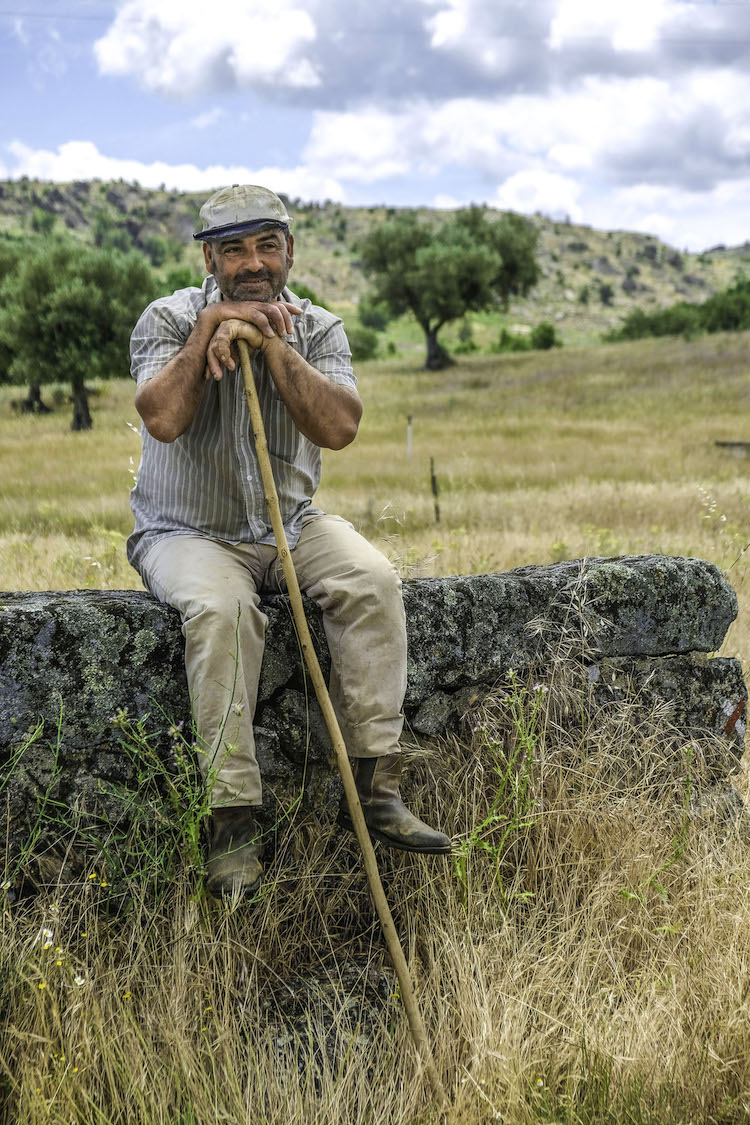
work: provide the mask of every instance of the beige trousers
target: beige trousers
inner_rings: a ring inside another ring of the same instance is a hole
[[[146,585],[158,598],[179,610],[185,642],[185,661],[201,763],[213,807],[261,804],[261,780],[256,758],[252,722],[254,717],[267,618],[259,607],[261,592],[280,592],[286,588],[275,545],[229,544],[197,536],[177,535],[162,539],[148,552],[141,570]],[[298,543],[291,553],[301,589],[321,607],[332,664],[330,692],[349,753],[356,758],[396,753],[403,723],[402,706],[406,685],[406,632],[400,580],[394,566],[346,521],[333,515],[312,514],[304,520]]]

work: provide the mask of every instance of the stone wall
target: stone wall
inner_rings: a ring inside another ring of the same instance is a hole
[[[727,746],[737,760],[743,751],[745,687],[738,660],[707,656],[718,650],[737,611],[736,595],[716,567],[701,560],[651,556],[567,562],[491,575],[410,581],[404,591],[409,633],[409,670],[405,712],[411,731],[429,736],[455,725],[480,696],[500,684],[510,671],[543,680],[553,661],[582,661],[597,704],[638,695],[640,701],[665,700],[672,704],[672,721],[685,737],[714,735],[718,762],[725,763]],[[67,803],[83,796],[100,800],[109,783],[133,784],[133,765],[120,748],[121,731],[111,719],[119,712],[142,722],[156,754],[168,760],[171,726],[182,721],[189,731],[189,705],[182,660],[182,639],[178,614],[146,593],[119,590],[0,594],[0,784],[11,827],[30,823],[41,799]],[[285,799],[299,791],[304,774],[307,797],[332,808],[339,794],[327,733],[303,672],[287,599],[276,595],[263,602],[269,621],[256,720],[258,751],[267,792]],[[319,611],[307,602],[311,627],[325,672],[329,663]],[[19,759],[20,751],[34,731],[37,736]]]

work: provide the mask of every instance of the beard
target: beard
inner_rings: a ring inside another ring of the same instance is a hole
[[[276,301],[280,295],[286,283],[289,271],[285,269],[277,273],[267,270],[259,271],[255,274],[244,271],[232,277],[217,273],[215,275],[223,296],[229,301],[250,301],[266,303]]]

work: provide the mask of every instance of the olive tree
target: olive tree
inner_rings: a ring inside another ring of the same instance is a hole
[[[472,207],[447,219],[436,227],[411,212],[399,214],[371,230],[358,247],[363,270],[375,285],[368,302],[386,307],[394,317],[411,310],[426,336],[426,368],[439,369],[453,362],[438,340],[438,333],[445,324],[495,304],[506,306],[510,295],[525,295],[537,281],[536,246],[538,233],[532,224],[516,214],[508,213],[491,222],[481,207]]]
[[[73,400],[72,430],[89,429],[92,424],[85,381],[129,374],[128,346],[130,333],[141,311],[156,295],[155,278],[141,255],[83,248],[69,240],[59,240],[34,248],[24,247],[0,285],[0,346],[10,358],[8,373],[11,382],[30,383],[70,382]]]

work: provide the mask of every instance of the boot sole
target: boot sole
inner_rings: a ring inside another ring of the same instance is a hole
[[[369,836],[391,849],[420,854],[446,855],[451,853],[451,845],[439,847],[418,847],[393,838],[367,825]],[[354,827],[350,817],[341,811],[337,818],[337,823],[342,827],[350,832],[354,833]]]

